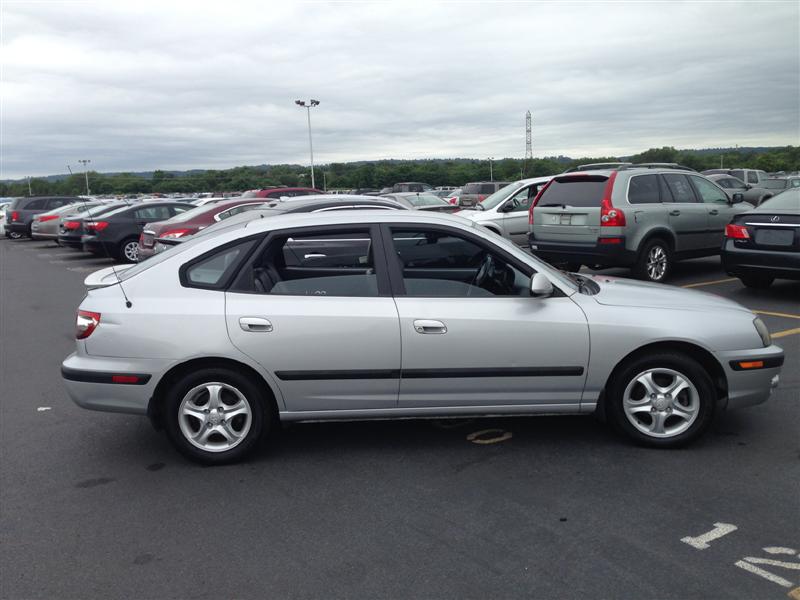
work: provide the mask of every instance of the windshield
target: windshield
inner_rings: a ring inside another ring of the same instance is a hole
[[[525,181],[519,181],[504,187],[484,199],[479,205],[485,210],[491,209],[498,205],[527,184]]]
[[[213,209],[207,205],[203,205],[185,211],[174,216],[167,220],[171,223],[175,223],[186,222]]]
[[[800,213],[800,188],[789,189],[765,201],[757,207],[756,211],[790,210],[794,210]]]
[[[445,205],[450,206],[447,202],[436,196],[431,194],[425,194],[422,193],[418,194],[405,196],[405,198],[412,206],[417,207],[428,206]]]

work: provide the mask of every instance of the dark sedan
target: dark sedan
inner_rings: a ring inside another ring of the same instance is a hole
[[[138,243],[141,232],[148,223],[166,220],[180,213],[197,207],[189,203],[169,202],[148,202],[119,208],[100,217],[85,221],[84,226],[86,233],[82,238],[83,249],[94,254],[111,257],[126,262],[136,262],[138,258]]]
[[[764,202],[754,210],[739,214],[726,226],[725,237],[721,254],[722,263],[727,273],[740,279],[745,286],[757,288],[768,288],[775,279],[787,279],[800,280],[800,187],[785,191]]]
[[[130,206],[128,203],[121,201],[94,207],[65,219],[60,221],[57,243],[62,246],[78,249],[82,249],[82,238],[85,234],[84,221],[115,211],[121,207]]]

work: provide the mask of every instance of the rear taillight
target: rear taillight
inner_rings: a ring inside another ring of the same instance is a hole
[[[89,337],[98,325],[102,314],[89,311],[79,310],[77,314],[76,325],[76,339],[84,339]]]
[[[38,219],[40,222],[44,222],[54,220],[58,218],[58,216],[56,215],[45,215],[43,216],[39,216]]]
[[[65,229],[70,230],[74,230],[80,227],[80,223],[76,221],[67,221],[63,223],[64,230]]]
[[[95,222],[87,223],[86,226],[87,232],[99,232],[105,229],[110,223],[103,221],[97,221]]]
[[[159,236],[161,238],[166,238],[170,239],[179,238],[185,235],[190,233],[192,231],[189,229],[173,229],[175,230],[170,230]]]
[[[727,224],[725,230],[725,237],[727,238],[743,240],[749,240],[750,238],[749,232],[745,226],[734,224]]]
[[[621,227],[626,225],[626,220],[624,212],[620,209],[613,206],[611,201],[611,197],[613,189],[613,185],[616,178],[617,172],[613,171],[608,179],[605,188],[603,198],[601,202],[601,226],[614,227]]]
[[[19,212],[17,211],[13,211],[11,214],[11,221],[17,221],[19,218]]]
[[[539,191],[531,203],[529,210],[529,224],[533,226],[534,220],[533,211],[535,207],[538,203],[543,194],[552,183],[553,179],[549,180]]]

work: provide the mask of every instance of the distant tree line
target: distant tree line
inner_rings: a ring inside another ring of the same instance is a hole
[[[275,186],[311,186],[309,167],[297,165],[268,165],[257,167],[244,166],[223,170],[195,171],[179,174],[158,170],[149,177],[128,173],[106,174],[90,171],[89,180],[91,194],[117,194],[195,192],[231,192]],[[459,186],[471,181],[490,180],[488,160],[452,159],[396,160],[326,164],[315,168],[316,187],[330,189],[381,188],[402,181],[421,181],[435,186],[448,185]],[[788,146],[761,150],[725,150],[718,153],[707,150],[677,150],[672,147],[654,148],[625,159],[634,162],[677,162],[699,171],[720,167],[721,162],[726,168],[756,168],[771,172],[800,170],[800,147]],[[528,160],[508,158],[493,161],[492,167],[494,180],[513,181],[522,178],[557,174],[574,165],[595,162],[618,161],[620,157],[599,157],[572,159],[563,156]],[[36,178],[30,179],[30,194],[35,195],[76,195],[86,192],[84,173],[76,173],[59,180]],[[0,196],[23,196],[29,193],[28,181],[0,183]]]

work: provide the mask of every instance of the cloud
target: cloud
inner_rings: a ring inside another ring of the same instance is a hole
[[[800,6],[793,2],[759,5],[676,2],[628,3],[285,3],[267,8],[261,3],[5,3],[2,8],[2,174],[3,178],[62,172],[82,157],[100,171],[229,167],[244,164],[308,162],[306,114],[293,104],[296,98],[319,98],[323,103],[312,111],[315,157],[318,162],[389,158],[520,156],[524,155],[524,112],[534,112],[534,155],[623,155],[664,144],[682,147],[796,144],[800,128]]]

